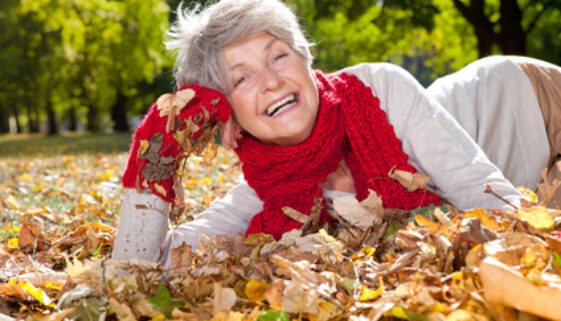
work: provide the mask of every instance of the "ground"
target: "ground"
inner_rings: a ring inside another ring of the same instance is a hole
[[[305,228],[285,234],[279,242],[264,234],[228,238],[224,236],[201,240],[201,248],[194,252],[186,245],[171,251],[172,265],[168,271],[158,264],[141,260],[126,262],[111,259],[110,255],[118,221],[123,192],[120,180],[127,160],[129,134],[106,134],[43,138],[39,136],[0,137],[0,319],[9,316],[19,319],[76,320],[160,320],[164,319],[228,321],[351,320],[510,320],[523,318],[538,319],[533,314],[556,319],[555,311],[546,306],[561,296],[561,254],[561,215],[530,203],[527,208],[505,212],[477,210],[461,214],[451,206],[405,212],[382,208],[380,199],[375,196],[360,203],[353,198],[333,204],[340,221],[339,226],[319,226],[310,220]],[[240,165],[234,153],[220,149],[210,168],[203,165],[200,158],[189,158],[185,179],[187,209],[182,221],[204,210],[214,198],[223,196],[240,174]],[[524,287],[531,288],[536,294],[529,308],[512,301],[511,293]],[[511,277],[512,283],[491,284],[500,277]],[[477,270],[491,271],[491,281]],[[520,306],[527,314],[508,306]]]

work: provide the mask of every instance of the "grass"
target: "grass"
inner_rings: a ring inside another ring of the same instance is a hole
[[[118,217],[123,194],[121,179],[127,162],[130,134],[75,134],[71,135],[49,137],[36,135],[0,136],[0,244],[11,232],[7,225],[21,226],[22,222],[32,218],[40,218],[43,222],[57,225],[69,223],[76,220],[99,221],[113,225]],[[185,175],[183,180],[186,191],[186,207],[188,215],[199,213],[205,209],[214,198],[224,196],[240,173],[240,167],[237,158],[233,152],[219,148],[218,155],[212,162],[213,166],[204,166],[200,158],[191,157],[186,165]]]
[[[46,136],[38,134],[9,135],[0,136],[0,158],[23,158],[37,156],[43,156],[47,157],[61,155],[98,154],[106,154],[126,152],[129,147],[131,137],[131,133],[92,134],[90,133],[73,133],[64,135],[50,136]]]

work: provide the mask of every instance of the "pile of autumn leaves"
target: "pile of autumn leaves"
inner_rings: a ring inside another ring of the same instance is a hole
[[[318,226],[313,212],[308,218],[286,208],[287,215],[304,220],[303,229],[287,232],[279,242],[266,235],[200,238],[200,249],[194,252],[186,244],[171,251],[171,269],[141,259],[129,262],[113,260],[97,252],[110,253],[113,229],[97,223],[86,225],[74,235],[83,239],[64,238],[65,242],[81,242],[88,245],[80,250],[97,256],[93,259],[75,259],[76,254],[65,250],[65,245],[45,246],[57,243],[32,225],[24,225],[19,233],[25,250],[12,253],[0,250],[0,294],[2,311],[11,308],[17,318],[57,320],[152,319],[235,321],[257,321],[305,319],[314,321],[335,320],[517,320],[524,313],[501,303],[500,296],[518,289],[505,287],[492,302],[486,299],[491,291],[478,270],[484,264],[497,267],[540,289],[561,291],[561,240],[555,231],[561,227],[561,215],[534,204],[509,212],[475,210],[461,214],[450,206],[406,212],[382,208],[380,199],[373,193],[361,203],[351,197],[335,199],[331,214],[339,220],[338,226]]]

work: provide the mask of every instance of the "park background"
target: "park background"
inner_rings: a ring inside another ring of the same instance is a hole
[[[135,126],[154,100],[160,95],[174,90],[173,73],[173,54],[165,50],[166,31],[174,20],[179,0],[1,0],[0,8],[0,133],[37,133],[52,134],[72,132],[128,132]],[[457,70],[478,58],[493,54],[527,55],[561,65],[561,1],[507,0],[381,0],[375,1],[287,0],[299,17],[308,35],[314,42],[315,67],[330,71],[361,62],[391,61],[407,69],[425,86],[437,77]],[[204,6],[209,1],[184,1],[184,7]]]

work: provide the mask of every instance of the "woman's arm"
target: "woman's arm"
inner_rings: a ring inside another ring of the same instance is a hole
[[[442,195],[461,210],[473,208],[490,208],[513,209],[493,196],[484,192],[486,185],[490,185],[495,191],[517,205],[521,196],[495,165],[491,163],[480,147],[472,139],[460,125],[436,100],[429,96],[424,88],[404,69],[389,63],[377,63],[375,64],[362,64],[342,70],[355,75],[372,89],[374,95],[380,99],[380,106],[386,113],[389,121],[393,126],[397,137],[401,139],[403,151],[410,157],[410,163],[421,172],[430,176]]]
[[[195,250],[199,244],[199,235],[204,234],[209,237],[221,234],[225,234],[231,237],[240,232],[244,233],[252,217],[262,209],[262,203],[253,190],[243,179],[239,179],[234,187],[221,199],[214,200],[207,210],[195,217],[193,221],[174,227],[170,226],[168,217],[170,204],[152,193],[140,193],[131,188],[127,188],[122,208],[117,235],[114,243],[113,258],[128,260],[139,257],[160,263],[170,268],[169,250],[179,246],[184,242]]]
[[[547,167],[550,156],[550,146],[543,115],[536,94],[528,77],[522,69],[517,65],[517,61],[538,61],[523,57],[501,56],[491,56],[476,61],[456,72],[438,79],[426,89],[428,94],[439,102],[461,125],[483,150],[492,162],[499,167],[507,179],[517,186],[522,185],[534,190],[541,177],[542,170]],[[543,87],[552,88],[545,81]]]

